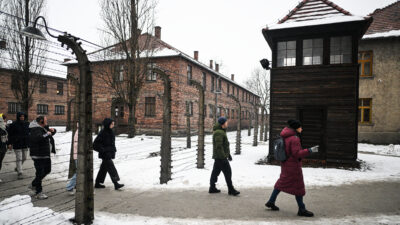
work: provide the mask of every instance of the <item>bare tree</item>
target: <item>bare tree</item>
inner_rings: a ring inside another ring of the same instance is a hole
[[[249,89],[253,91],[258,95],[260,96],[260,101],[259,106],[261,110],[261,115],[260,136],[260,140],[261,142],[264,138],[263,132],[264,128],[264,114],[268,112],[270,99],[270,77],[269,70],[264,70],[260,68],[257,68],[253,70],[251,77],[246,80],[245,82],[245,86]]]
[[[5,29],[7,46],[6,51],[10,60],[7,65],[15,71],[12,75],[12,81],[11,85],[12,91],[15,97],[21,105],[21,107],[28,115],[32,102],[32,96],[37,86],[39,80],[39,76],[42,72],[46,62],[43,56],[46,52],[46,46],[43,42],[34,40],[27,37],[23,37],[19,32],[32,21],[36,19],[41,14],[45,4],[45,0],[3,0],[4,9],[14,16],[5,16],[3,21]]]
[[[147,66],[154,49],[154,38],[150,35],[154,25],[154,9],[157,3],[153,0],[101,0],[102,16],[105,26],[104,32],[105,36],[105,42],[111,46],[106,52],[105,59],[109,60],[108,67],[99,74],[113,91],[115,96],[119,98],[129,109],[128,126],[128,137],[134,137],[136,130],[135,125],[137,100],[146,78],[147,70]],[[120,75],[124,73],[128,76],[125,78]],[[146,34],[141,35],[141,31],[147,31]]]

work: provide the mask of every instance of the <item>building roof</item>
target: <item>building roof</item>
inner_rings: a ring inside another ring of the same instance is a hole
[[[173,57],[181,57],[185,59],[207,71],[225,80],[230,83],[235,85],[249,92],[258,97],[261,97],[255,93],[242,85],[232,80],[227,76],[226,76],[221,73],[214,70],[205,64],[185,53],[172,46],[158,38],[147,33],[140,35],[139,40],[139,44],[142,50],[141,54],[141,58],[150,57],[150,58]],[[87,54],[90,61],[93,62],[102,62],[107,61],[120,60],[125,59],[125,54],[120,54],[115,50],[118,49],[118,43],[117,45],[113,45],[101,50]],[[64,63],[63,65],[69,66],[67,65],[77,64],[77,60],[72,60]]]
[[[327,0],[303,0],[292,10],[283,18],[276,24],[268,25],[265,30],[273,30],[290,28],[328,24],[365,20],[366,18],[359,16],[355,16],[350,13],[332,2]]]
[[[400,37],[400,1],[397,1],[385,7],[380,9],[376,9],[376,10],[368,16],[373,16],[373,21],[366,33],[363,39],[372,39],[392,37]]]

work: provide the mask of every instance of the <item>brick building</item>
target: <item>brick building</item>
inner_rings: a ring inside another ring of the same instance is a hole
[[[193,57],[182,52],[161,40],[161,27],[156,27],[154,36],[146,33],[140,35],[140,42],[143,39],[150,40],[154,52],[151,57],[151,62],[147,66],[155,66],[169,72],[172,85],[172,131],[174,135],[185,134],[186,120],[185,113],[187,104],[189,105],[191,118],[191,127],[193,132],[197,132],[198,116],[198,90],[187,83],[190,78],[201,82],[205,88],[205,130],[211,132],[214,121],[214,107],[216,106],[217,116],[222,115],[230,119],[229,127],[232,129],[236,128],[238,116],[242,115],[242,127],[246,128],[249,124],[249,119],[253,112],[252,102],[259,101],[259,96],[234,81],[234,74],[229,78],[219,72],[219,65],[210,60],[210,65],[205,65],[199,61],[199,52],[195,51]],[[105,117],[112,117],[116,119],[118,133],[125,132],[128,121],[128,108],[120,102],[111,89],[101,77],[98,71],[108,70],[107,63],[113,60],[101,60],[92,57],[93,85],[93,124],[97,129]],[[141,91],[138,101],[136,114],[137,128],[137,133],[160,134],[162,125],[162,101],[160,97],[163,92],[163,81],[149,69],[146,76],[146,81]],[[74,76],[78,74],[77,62],[67,62],[68,72]],[[242,111],[238,112],[236,103],[227,94],[232,94],[241,100]],[[126,72],[121,65],[118,80],[126,83]],[[73,101],[74,95],[74,86],[68,85],[68,101]]]
[[[40,75],[40,81],[37,82],[37,86],[33,96],[33,102],[29,112],[29,121],[33,120],[39,115],[46,115],[48,119],[48,123],[53,126],[56,125],[66,125],[66,107],[67,97],[65,93],[66,87],[67,86],[66,79],[53,76],[44,75]],[[0,68],[0,93],[1,98],[0,105],[0,113],[4,113],[8,116],[7,120],[15,120],[16,112],[21,111],[21,107],[14,95],[11,89],[12,72],[15,71],[8,69]]]
[[[377,10],[371,14],[373,21],[359,45],[359,72],[360,76],[359,97],[359,141],[377,144],[400,144],[400,100],[399,96],[400,90],[400,65],[399,61],[400,57],[400,0],[388,6]]]

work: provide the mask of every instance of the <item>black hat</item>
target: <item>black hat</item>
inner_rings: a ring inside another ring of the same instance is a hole
[[[300,127],[302,127],[302,125],[300,121],[292,119],[288,120],[287,122],[290,127],[290,128],[297,129]]]
[[[218,122],[221,126],[222,125],[228,120],[224,117],[219,117]]]

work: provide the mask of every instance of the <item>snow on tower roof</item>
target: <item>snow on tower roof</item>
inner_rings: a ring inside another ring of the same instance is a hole
[[[289,28],[309,26],[338,23],[354,21],[361,21],[367,19],[360,16],[355,16],[351,14],[347,11],[335,4],[330,1],[326,0],[303,0],[292,10],[283,18],[276,24],[270,25],[265,29],[269,30],[273,30]]]

